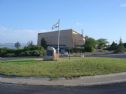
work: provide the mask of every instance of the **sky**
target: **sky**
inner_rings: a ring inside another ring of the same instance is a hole
[[[107,39],[110,43],[113,41],[118,42],[121,37],[124,43],[125,41],[126,43],[126,0],[0,0],[0,43],[14,43],[18,41],[22,43],[26,43],[29,41],[33,41],[36,45],[37,41],[37,34],[41,32],[45,32],[50,31],[53,24],[55,24],[60,18],[60,29],[69,29],[71,28],[80,33],[83,29],[83,34],[87,36],[92,37],[96,39],[103,38]]]

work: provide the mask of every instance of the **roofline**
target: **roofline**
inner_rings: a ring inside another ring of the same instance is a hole
[[[52,31],[54,30],[51,31],[38,33],[39,34],[47,33],[58,32],[58,30]],[[59,31],[61,31],[70,30],[76,32],[75,30],[71,29],[63,29]],[[77,33],[78,33],[78,32],[77,31]]]

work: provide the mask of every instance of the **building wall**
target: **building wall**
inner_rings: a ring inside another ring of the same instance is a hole
[[[74,46],[72,47],[77,47],[81,45],[84,45],[85,41],[85,38],[83,37],[84,36],[75,31],[72,32],[73,40],[73,44]]]
[[[76,32],[71,29],[67,29],[69,30],[61,30],[60,33],[60,45],[63,45],[70,48],[74,48],[76,45],[80,45],[83,44],[83,38],[80,34]],[[50,31],[52,32],[40,33],[38,35],[38,45],[41,45],[41,40],[43,37],[46,41],[48,45],[57,45],[58,39],[58,33],[60,32],[56,31]]]

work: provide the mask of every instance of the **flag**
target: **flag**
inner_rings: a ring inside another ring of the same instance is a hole
[[[52,26],[52,30],[56,28],[60,28],[59,27],[60,20],[57,20],[59,21]]]

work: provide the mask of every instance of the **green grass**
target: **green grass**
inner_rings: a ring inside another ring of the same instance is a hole
[[[60,60],[56,61],[44,61],[29,59],[18,59],[9,61],[0,61],[0,74],[10,75],[23,76],[27,76],[44,77],[67,77],[73,77],[88,76],[97,75],[113,73],[124,72],[126,72],[126,59],[122,59],[106,58],[81,58],[77,57],[75,58],[71,58],[70,60],[67,58],[61,58]]]

